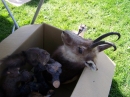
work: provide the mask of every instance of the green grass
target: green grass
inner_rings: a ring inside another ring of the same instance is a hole
[[[82,23],[87,25],[88,29],[85,35],[85,38],[90,38],[94,39],[100,35],[104,33],[112,31],[119,32],[120,32],[122,38],[118,41],[116,41],[116,37],[112,37],[106,38],[107,41],[111,41],[117,44],[117,49],[114,53],[111,48],[105,51],[105,52],[116,64],[115,74],[114,75],[111,89],[109,97],[130,97],[130,49],[127,48],[130,46],[130,0],[45,0],[45,2],[42,7],[35,23],[36,24],[45,22],[46,23],[54,26],[64,30],[66,29],[73,30],[77,30],[78,25]],[[19,7],[15,7],[9,4],[9,6],[11,9],[19,25],[21,26],[25,25],[30,24],[31,21],[35,12],[38,2],[37,0],[32,0],[31,2]],[[13,23],[6,10],[3,6],[2,2],[0,2],[0,41],[1,41],[11,33],[11,31]]]

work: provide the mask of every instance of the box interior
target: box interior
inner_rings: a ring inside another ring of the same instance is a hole
[[[42,48],[46,50],[51,54],[57,49],[57,47],[63,44],[61,38],[61,34],[62,30],[59,29],[49,25],[45,24],[37,25],[30,25],[24,26],[22,27],[17,30],[12,34],[0,43],[0,55],[1,53],[0,59],[1,59],[9,55],[14,54],[27,49],[31,47],[37,47]],[[75,86],[77,82],[77,81],[72,82],[74,83],[62,85],[59,87],[61,88],[55,89],[55,95],[52,97],[70,97]],[[0,78],[3,71],[5,67],[4,64],[0,64]],[[31,70],[32,67],[31,67],[27,65],[27,66],[23,68],[25,68],[29,70]]]
[[[72,83],[68,84],[61,85],[60,88],[54,90],[57,91],[53,97],[108,97],[109,92],[111,85],[112,79],[114,72],[115,65],[108,56],[102,52],[98,54],[97,59],[97,63],[98,71],[94,72],[91,71],[87,68],[84,69],[79,79]],[[54,27],[50,25],[43,23],[44,24],[31,25],[27,25],[22,27],[18,29],[12,34],[1,42],[0,45],[0,59],[1,59],[9,55],[14,54],[27,49],[31,47],[37,47],[42,48],[46,50],[51,54],[57,49],[57,47],[63,44],[61,38],[61,34],[62,30]],[[1,77],[2,71],[3,71],[5,67],[3,63],[2,65],[0,62],[0,81],[2,80]],[[25,69],[31,70],[32,67],[26,65]]]

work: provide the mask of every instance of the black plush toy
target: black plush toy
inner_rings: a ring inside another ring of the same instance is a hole
[[[7,72],[7,76],[7,77],[12,75],[8,75],[9,74],[13,74],[13,76],[17,76],[15,77],[13,77],[14,82],[14,83],[9,84],[15,86],[14,89],[14,91],[19,91],[19,90],[21,91],[16,93],[18,94],[15,94],[12,92],[11,92],[14,97],[20,94],[21,94],[22,97],[26,97],[31,91],[38,92],[44,95],[49,94],[47,93],[53,94],[53,90],[51,90],[49,85],[46,82],[42,73],[44,72],[42,71],[46,71],[51,75],[49,75],[52,81],[53,86],[56,88],[58,88],[60,86],[60,82],[59,77],[61,73],[61,64],[57,62],[50,58],[50,55],[46,50],[38,48],[31,48],[29,49],[21,52],[17,54],[15,54],[8,56],[5,58],[1,60],[1,63],[7,67],[9,72]],[[35,82],[31,80],[30,81],[22,82],[19,88],[14,84],[19,81],[24,80],[24,78],[20,80],[21,77],[19,76],[24,76],[23,73],[20,73],[19,75],[19,69],[24,66],[27,62],[29,66],[30,64],[34,69],[34,75],[36,79],[36,81]],[[8,94],[10,94],[10,91],[8,91]],[[4,86],[4,90],[6,90],[5,88]],[[10,79],[11,81],[12,79],[12,78]],[[11,97],[11,95],[8,96]],[[13,91],[13,89],[11,90]],[[14,73],[11,73],[12,72]],[[17,88],[19,89],[16,89]]]
[[[50,58],[50,54],[45,50],[38,48],[31,48],[26,51],[24,51],[24,56],[25,54],[28,63],[34,67],[34,75],[36,75],[35,77],[39,80],[38,76],[40,75],[41,78],[41,75],[42,77],[41,72],[46,71],[50,74],[51,74],[52,83],[55,88],[58,88],[60,86],[60,82],[59,77],[61,73],[62,69],[61,71],[61,64]]]
[[[25,83],[30,81],[32,79],[32,75],[27,71],[25,71],[19,72],[19,69],[21,68],[15,67],[10,68],[12,67],[8,68],[7,69],[4,81],[3,80],[2,86],[5,93],[5,97],[20,97],[21,95],[20,96],[21,92],[20,94],[19,83],[21,82],[25,82]]]

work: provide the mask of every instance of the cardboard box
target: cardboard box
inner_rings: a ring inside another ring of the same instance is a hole
[[[92,71],[87,68],[84,69],[79,79],[79,80],[69,84],[59,86],[61,87],[57,89],[56,90],[56,94],[52,97],[108,97],[109,91],[111,86],[112,78],[113,77],[115,64],[112,62],[110,58],[106,56],[102,51],[100,54],[99,52],[97,63],[98,71]],[[20,52],[20,51],[25,50],[31,47],[38,47],[42,48],[46,50],[51,54],[55,51],[57,47],[63,44],[61,38],[61,34],[62,30],[59,29],[44,23],[44,24],[31,25],[27,25],[20,28],[10,35],[0,43],[0,60],[8,55],[9,55]],[[3,64],[0,64],[0,76],[2,71],[5,68]]]

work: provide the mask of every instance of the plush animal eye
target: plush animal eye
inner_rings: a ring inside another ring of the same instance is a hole
[[[81,55],[83,52],[83,51],[81,47],[78,47],[78,51]]]

